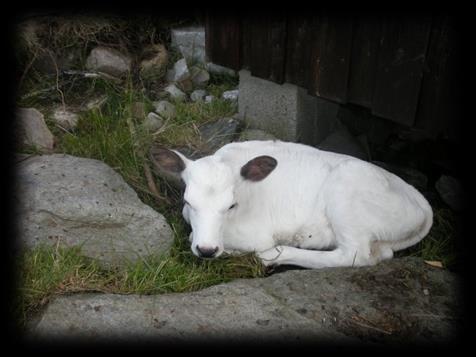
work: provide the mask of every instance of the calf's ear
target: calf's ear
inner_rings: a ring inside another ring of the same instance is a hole
[[[247,162],[241,169],[240,173],[243,178],[255,182],[260,181],[267,177],[277,166],[277,160],[272,157],[268,156],[259,156]]]
[[[150,153],[150,159],[154,165],[162,170],[175,174],[180,174],[185,168],[187,159],[182,155],[174,151],[164,148],[157,146],[151,148]]]
[[[179,188],[183,188],[184,184],[181,178],[181,174],[184,170],[190,160],[183,155],[175,151],[170,150],[159,146],[153,146],[149,152],[149,158],[153,165],[155,170],[158,175],[163,177],[171,183]]]

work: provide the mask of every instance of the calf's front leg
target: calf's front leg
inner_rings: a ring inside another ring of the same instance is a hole
[[[287,246],[277,246],[256,254],[262,261],[265,266],[278,265],[294,265],[312,269],[316,269],[328,267],[341,267],[371,265],[376,264],[370,257],[366,258],[366,254],[359,254],[358,249],[353,249],[341,247],[331,251],[322,251],[303,249]]]

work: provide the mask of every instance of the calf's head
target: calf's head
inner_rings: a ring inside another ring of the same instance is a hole
[[[230,167],[213,156],[208,156],[194,161],[187,158],[179,152],[160,148],[156,148],[151,154],[151,160],[158,169],[169,176],[180,177],[185,184],[183,215],[185,219],[192,227],[192,252],[197,256],[207,258],[214,258],[222,254],[224,250],[222,232],[224,222],[228,215],[237,213],[240,203],[235,195],[235,184],[241,180],[246,180],[251,183],[260,181],[266,178],[277,166],[277,160],[269,156],[258,156],[244,164],[241,168],[239,175],[233,172]]]

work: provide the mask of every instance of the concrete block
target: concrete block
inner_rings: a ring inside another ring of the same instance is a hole
[[[180,28],[176,28],[171,30],[171,41],[172,47],[179,49],[183,56],[187,61],[191,65],[197,63],[206,63],[205,40],[205,31],[204,27],[184,27]]]
[[[280,85],[273,82],[252,76],[248,70],[241,70],[239,88],[240,94],[238,102],[239,106],[239,118],[245,121],[250,127],[267,131],[282,140],[291,141],[296,141],[311,145],[316,145],[326,137],[334,128],[339,105],[335,103],[308,94],[306,89],[287,83]]]
[[[251,76],[250,72],[242,69],[239,73],[240,77],[239,88],[240,95],[238,101],[240,119],[244,120],[251,127],[267,131],[271,133],[282,140],[292,141],[296,139],[298,90],[296,86],[287,83],[280,85],[266,80]]]

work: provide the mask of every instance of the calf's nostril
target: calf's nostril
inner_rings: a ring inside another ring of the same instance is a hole
[[[203,247],[199,247],[197,244],[196,248],[199,253],[201,257],[207,258],[211,258],[214,257],[218,250],[218,247],[213,248]]]

